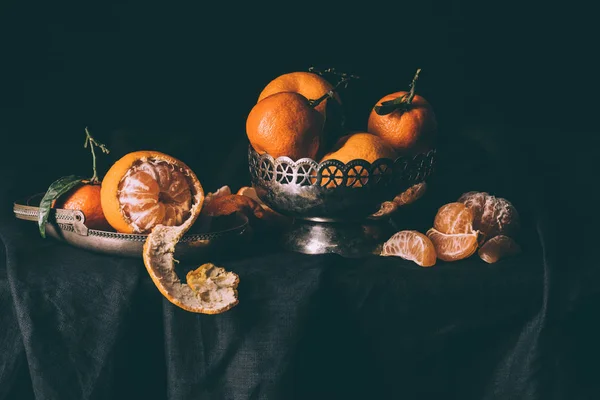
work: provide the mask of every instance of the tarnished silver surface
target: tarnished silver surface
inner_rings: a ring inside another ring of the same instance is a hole
[[[363,160],[353,160],[345,164],[335,160],[329,160],[319,163],[309,158],[305,158],[295,161],[287,157],[274,158],[267,154],[259,154],[249,145],[249,167],[252,183],[260,199],[270,207],[281,214],[296,218],[311,219],[317,221],[337,221],[360,220],[377,211],[383,201],[390,200],[412,185],[426,180],[433,170],[435,159],[435,150],[412,157],[400,157],[395,160],[387,159],[380,159],[371,164]]]
[[[390,220],[374,221],[365,220],[361,223],[353,222],[319,222],[296,219],[288,230],[283,234],[283,244],[286,249],[306,254],[320,254],[333,253],[349,258],[362,257],[373,254],[379,254],[382,245],[396,230]]]
[[[147,234],[128,234],[90,229],[85,225],[85,216],[81,211],[75,210],[56,209],[51,212],[45,229],[48,236],[68,243],[76,247],[96,252],[120,256],[141,258],[143,245],[147,237]],[[193,259],[229,250],[244,242],[250,232],[248,218],[240,212],[229,216],[218,217],[213,220],[210,232],[193,233],[194,227],[185,235],[176,246],[175,252],[177,259]],[[29,200],[21,203],[14,203],[13,211],[17,219],[37,222],[39,213],[39,202],[40,196],[34,196]]]
[[[358,159],[345,163],[335,160],[327,160],[320,163],[308,158],[293,160],[287,157],[274,158],[267,154],[259,154],[249,145],[248,155],[251,180],[259,198],[268,206],[281,214],[294,218],[293,223],[283,235],[283,246],[289,250],[309,254],[335,253],[347,257],[359,257],[378,253],[382,243],[396,231],[389,217],[397,207],[388,201],[413,185],[425,181],[434,170],[436,149],[411,157],[402,157],[395,159],[380,159],[372,163]]]

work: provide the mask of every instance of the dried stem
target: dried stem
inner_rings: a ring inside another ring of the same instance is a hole
[[[419,77],[419,74],[421,71],[420,67],[416,72],[410,85],[410,90],[407,98],[404,102],[405,104],[410,105],[415,95],[416,83]]]
[[[105,145],[96,141],[91,135],[87,127],[85,129],[86,137],[84,145],[84,148],[87,148],[89,143],[90,150],[92,155],[93,163],[93,175],[90,180],[91,183],[98,183],[99,180],[97,172],[96,163],[96,156],[95,152],[94,147],[98,147],[103,153],[108,154],[109,152]]]
[[[329,68],[323,71],[318,70],[313,67],[309,67],[309,72],[316,73],[321,76],[326,73],[332,74],[340,77],[340,79],[334,87],[329,91],[319,98],[313,100],[309,100],[309,106],[313,108],[317,106],[326,99],[331,98],[335,95],[335,93],[343,84],[345,89],[351,79],[359,79],[359,77],[355,75],[344,73],[337,72],[334,68]]]

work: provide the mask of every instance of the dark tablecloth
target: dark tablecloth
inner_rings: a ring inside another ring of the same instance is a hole
[[[165,301],[149,279],[141,260],[95,254],[49,239],[40,239],[34,223],[4,218],[0,229],[2,264],[0,271],[0,399],[119,399],[144,398],[193,399],[376,399],[393,398],[416,399],[534,399],[595,398],[600,392],[592,372],[586,369],[596,349],[589,347],[591,331],[582,329],[594,301],[558,320],[549,313],[549,250],[543,236],[527,245],[523,255],[489,266],[476,258],[426,269],[397,258],[344,259],[336,255],[308,256],[271,248],[268,241],[217,261],[240,275],[240,304],[224,314],[212,316],[188,313]]]
[[[537,251],[491,266],[476,259],[425,270],[400,259],[373,257],[361,260],[346,260],[334,255],[312,256],[275,251],[226,261],[227,267],[240,275],[240,305],[218,316],[196,315],[180,310],[162,298],[149,279],[141,261],[90,253],[35,236],[35,224],[16,221],[1,226],[7,264],[2,276],[2,363],[1,386],[4,398],[21,398],[32,391],[38,399],[155,398],[185,399],[208,398],[230,399],[391,398],[495,398],[532,391],[533,362],[539,337],[543,286],[543,267]]]

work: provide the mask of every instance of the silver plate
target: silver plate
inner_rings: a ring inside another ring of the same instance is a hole
[[[48,236],[76,247],[95,252],[126,257],[141,258],[143,246],[147,236],[146,234],[127,234],[100,230],[90,229],[85,225],[85,218],[84,213],[78,210],[52,209],[45,229]],[[248,217],[240,213],[211,219],[209,231],[198,232],[199,228],[197,224],[189,230],[175,247],[176,259],[192,259],[220,253],[232,249],[246,241],[250,232]],[[42,195],[37,194],[21,203],[15,202],[12,208],[16,218],[37,223],[40,209],[38,205]]]

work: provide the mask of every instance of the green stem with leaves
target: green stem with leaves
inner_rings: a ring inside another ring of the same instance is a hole
[[[410,88],[409,92],[393,100],[386,101],[374,107],[375,112],[379,115],[386,115],[391,113],[396,110],[407,111],[412,103],[413,100],[416,94],[416,83],[419,77],[421,70],[419,67],[416,72],[410,84]]]

